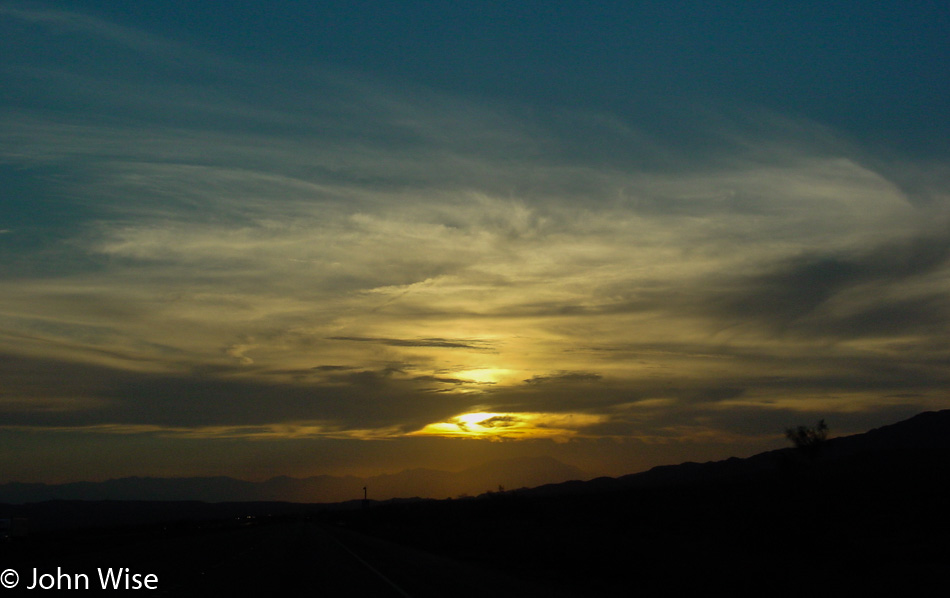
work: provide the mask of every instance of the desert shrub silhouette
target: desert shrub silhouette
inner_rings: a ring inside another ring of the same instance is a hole
[[[824,419],[820,419],[815,427],[801,425],[795,428],[786,428],[786,438],[793,443],[796,448],[809,460],[815,460],[819,455],[823,447],[827,437],[828,428]]]

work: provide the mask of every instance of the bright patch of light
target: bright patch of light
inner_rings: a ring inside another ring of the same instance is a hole
[[[482,384],[497,384],[512,374],[512,370],[495,368],[482,368],[463,371],[457,373],[458,378]]]
[[[458,415],[442,422],[432,423],[410,435],[473,438],[479,438],[493,440],[506,440],[540,438],[549,438],[557,440],[565,440],[579,435],[579,429],[605,421],[606,416],[577,413],[516,413],[475,412]]]

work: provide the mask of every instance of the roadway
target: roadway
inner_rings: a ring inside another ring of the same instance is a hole
[[[15,567],[26,584],[34,567],[53,574],[58,570],[89,575],[93,589],[98,587],[97,567],[128,567],[132,573],[158,575],[158,589],[135,592],[143,596],[201,596],[252,593],[281,596],[385,598],[454,598],[519,596],[567,597],[560,591],[488,569],[477,564],[461,562],[303,518],[272,521],[253,520],[244,525],[231,525],[203,530],[162,532],[158,531],[95,537],[79,534],[43,539],[31,538],[29,542],[3,547],[1,568]]]

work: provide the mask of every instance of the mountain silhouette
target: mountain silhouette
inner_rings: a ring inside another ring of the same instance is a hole
[[[420,551],[473,565],[486,576],[459,577],[494,595],[532,596],[501,586],[476,585],[493,571],[559,589],[572,596],[655,595],[695,595],[717,588],[738,596],[925,595],[945,581],[949,520],[946,515],[946,496],[950,495],[950,411],[929,412],[861,434],[827,440],[814,452],[789,447],[739,459],[656,467],[638,474],[582,481],[580,472],[551,458],[503,460],[455,473],[418,469],[370,478],[318,476],[303,479],[280,477],[257,483],[225,478],[138,478],[58,485],[3,484],[0,488],[0,501],[59,492],[85,498],[1,505],[4,516],[29,520],[30,537],[19,539],[10,555],[33,567],[35,555],[60,554],[66,547],[81,559],[92,545],[153,566],[167,558],[166,578],[198,579],[205,575],[203,543],[214,542],[226,553],[249,554],[248,546],[262,547],[261,535],[280,537],[303,549],[290,551],[311,566],[309,539],[319,530],[388,542],[397,555]],[[371,500],[407,487],[425,487],[436,496],[468,488],[477,496],[448,500]],[[288,558],[286,553],[260,551],[257,571],[266,577]],[[308,496],[346,493],[346,503],[304,504]],[[242,579],[248,568],[234,563],[223,569],[227,579]],[[147,492],[149,500],[114,500],[119,493],[137,496]],[[270,496],[295,497],[302,502],[264,502]],[[256,502],[211,502],[209,496],[241,500],[253,497]],[[182,502],[175,497],[198,494],[203,502]],[[370,488],[370,502],[361,501],[363,484]],[[539,479],[540,486],[513,489]],[[574,481],[546,484],[550,478]],[[286,543],[270,541],[271,550]],[[506,492],[490,492],[502,484]]]
[[[279,476],[258,483],[223,476],[166,478],[148,477],[129,477],[96,482],[77,482],[58,484],[9,482],[0,485],[0,502],[15,504],[48,500],[148,500],[220,502],[281,501],[307,503],[332,503],[360,499],[366,486],[370,498],[377,500],[396,498],[443,498],[462,495],[477,495],[503,487],[528,495],[596,492],[618,488],[692,484],[775,474],[796,461],[796,448],[784,448],[747,457],[702,463],[690,462],[655,467],[647,471],[613,478],[603,477],[587,481],[583,471],[546,456],[496,460],[458,472],[419,468],[368,477],[322,475],[303,478]],[[912,466],[915,460],[926,459],[926,454],[950,451],[950,410],[920,413],[907,420],[854,435],[829,439],[824,444],[820,461],[822,466],[876,467],[890,462],[897,468]]]
[[[950,493],[950,411],[923,413],[905,421],[860,434],[825,440],[816,452],[787,447],[748,458],[657,467],[645,472],[619,477],[559,483],[461,501],[434,501],[414,505],[382,504],[373,509],[371,519],[350,511],[347,524],[393,541],[472,560],[568,589],[578,596],[648,595],[681,596],[708,594],[713,588],[739,596],[923,595],[946,584],[946,539],[950,534],[950,520],[946,515],[946,498]],[[465,530],[460,534],[446,534],[444,530]]]
[[[469,494],[477,495],[500,487],[519,488],[588,477],[580,470],[549,457],[527,457],[493,461],[458,472],[418,468],[395,473],[367,477],[322,475],[304,478],[281,476],[257,483],[228,477],[183,477],[179,478],[129,477],[96,482],[79,482],[56,484],[8,482],[0,485],[0,502],[17,504],[50,500],[144,500],[226,502],[279,501],[307,503],[332,503],[363,498],[363,487],[367,487],[370,498],[378,500],[413,497],[440,498]]]
[[[823,444],[820,456],[815,466],[823,470],[848,468],[853,473],[865,468],[892,466],[898,469],[911,469],[929,461],[931,457],[940,458],[950,451],[950,409],[934,412],[924,412],[904,421],[874,429],[864,433],[828,439]],[[647,471],[625,475],[616,478],[602,477],[587,481],[572,481],[545,485],[519,491],[526,495],[597,492],[628,487],[642,487],[686,486],[704,483],[750,480],[784,474],[789,467],[793,467],[801,461],[798,449],[789,447],[761,453],[747,458],[737,458],[701,463],[694,462],[657,466]]]

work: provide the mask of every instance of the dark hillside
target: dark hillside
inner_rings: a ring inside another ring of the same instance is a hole
[[[934,583],[942,584],[949,558],[950,411],[926,414],[863,434],[825,441],[815,453],[786,448],[744,459],[661,467],[636,475],[551,485],[453,500],[354,501],[336,504],[93,501],[54,501],[2,506],[3,516],[28,519],[30,534],[0,544],[4,565],[27,574],[36,566],[44,570],[90,571],[105,564],[159,574],[162,595],[196,595],[251,588],[292,594],[323,589],[323,595],[378,595],[346,592],[354,579],[373,577],[364,560],[419,598],[448,595],[552,596],[552,587],[564,596],[687,595],[717,591],[739,596],[925,595]]]
[[[365,513],[354,513],[348,524],[387,538],[567,587],[582,595],[600,596],[640,591],[662,594],[720,589],[744,595],[827,595],[862,591],[907,593],[941,577],[950,552],[945,541],[950,528],[947,493],[950,488],[950,412],[923,414],[905,422],[864,434],[830,441],[816,460],[804,458],[793,449],[711,464],[685,464],[617,479],[555,485],[533,490],[481,496],[477,499],[381,505]]]

